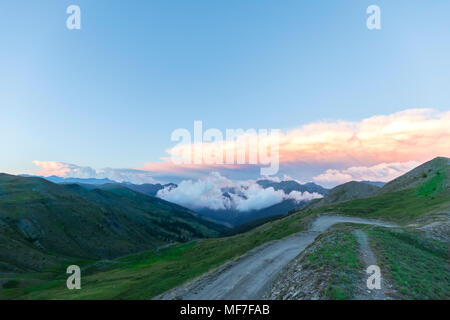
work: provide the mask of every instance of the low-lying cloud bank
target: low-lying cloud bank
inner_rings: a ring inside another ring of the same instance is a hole
[[[177,188],[166,188],[158,192],[157,196],[165,200],[193,209],[230,210],[237,210],[242,212],[262,209],[276,204],[288,199],[292,199],[298,202],[310,200],[323,197],[321,194],[315,193],[293,191],[288,194],[281,190],[276,190],[272,187],[264,189],[254,181],[250,180],[248,181],[234,182],[222,176],[218,172],[214,172],[205,178],[195,181],[189,180],[185,180],[180,183]]]

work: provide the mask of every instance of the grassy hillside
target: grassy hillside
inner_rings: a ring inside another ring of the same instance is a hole
[[[112,260],[94,262],[86,262],[79,265],[83,266],[82,290],[74,291],[67,290],[65,283],[66,276],[65,271],[66,263],[50,273],[21,274],[9,275],[9,281],[16,281],[20,284],[13,288],[3,288],[0,292],[0,298],[19,299],[149,299],[171,288],[217,267],[229,260],[235,259],[250,250],[268,241],[282,238],[307,228],[310,218],[305,214],[296,214],[280,220],[266,224],[248,232],[230,237],[198,240],[183,244],[177,244],[163,249],[148,251]]]
[[[247,224],[251,224],[257,220],[268,219],[271,217],[285,215],[289,212],[303,206],[308,202],[304,201],[297,202],[295,199],[286,199],[274,205],[262,209],[243,212],[241,211],[231,209],[225,210],[219,210],[203,209],[199,210],[199,214],[202,216],[224,224],[234,228],[238,228],[243,225]]]
[[[205,220],[188,210],[160,199],[146,196],[123,187],[115,187],[108,190],[88,190],[78,185],[58,185],[40,178],[19,177],[0,174],[0,271],[35,271],[51,268],[70,257],[89,260],[114,257],[135,252],[152,249],[165,244],[179,241],[183,242],[202,237],[214,237],[225,231],[224,227]]]
[[[372,196],[343,202],[329,204],[318,208],[312,209],[311,212],[330,212],[374,218],[381,218],[394,221],[401,223],[408,223],[422,216],[437,213],[446,213],[450,212],[450,189],[449,185],[450,169],[450,163],[448,158],[437,158],[413,170],[387,184]]]
[[[424,236],[410,230],[391,230],[384,228],[370,228],[368,231],[372,245],[377,255],[382,272],[390,281],[404,298],[409,299],[450,299],[450,279],[449,248],[448,243],[445,243],[424,237]]]
[[[395,192],[412,188],[422,187],[426,188],[422,191],[430,194],[436,192],[447,190],[450,186],[450,158],[438,157],[419,166],[407,173],[393,180],[385,185],[380,191],[380,193],[386,193]],[[425,190],[425,189],[429,188],[429,190]]]
[[[330,212],[372,218],[381,218],[401,223],[406,223],[411,222],[415,219],[425,215],[437,212],[448,212],[450,209],[450,194],[448,191],[432,196],[420,196],[418,189],[410,189],[376,196],[364,199],[359,199],[345,202],[338,204],[333,204],[325,206],[313,210],[310,212]]]
[[[380,188],[376,186],[367,183],[354,181],[351,181],[338,186],[337,186],[329,191],[327,195],[320,199],[311,202],[308,206],[308,208],[316,208],[331,204],[334,204],[351,200],[365,198],[369,197],[375,194]]]

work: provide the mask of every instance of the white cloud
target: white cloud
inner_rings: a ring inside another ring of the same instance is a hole
[[[315,199],[321,198],[324,196],[316,192],[310,193],[306,191],[302,193],[303,192],[295,191],[296,190],[292,191],[285,197],[288,199],[293,199],[297,201],[298,202],[305,201],[309,201]]]
[[[343,170],[330,169],[312,179],[317,182],[321,183],[328,186],[333,186],[351,181],[375,181],[388,182],[409,171],[421,164],[413,160],[408,162],[382,163],[368,167],[361,166],[357,167],[353,167]]]
[[[236,195],[232,195],[232,197],[235,207],[238,211],[246,211],[257,210],[262,209],[281,202],[284,199],[285,195],[282,190],[275,191],[272,187],[264,189],[258,184],[252,184],[247,188],[242,190],[243,196]]]
[[[189,208],[194,210],[207,208],[214,210],[219,210],[234,209],[242,212],[262,209],[276,204],[286,199],[294,199],[298,202],[321,197],[321,195],[314,193],[292,191],[288,196],[281,190],[275,190],[271,187],[265,189],[258,184],[253,180],[242,181],[234,182],[222,176],[218,172],[214,172],[205,178],[196,181],[188,180],[182,181],[177,188],[159,190],[157,196],[166,200]],[[224,194],[227,190],[233,190],[227,195]]]
[[[193,209],[208,208],[214,210],[223,210],[231,208],[231,200],[223,195],[222,189],[231,186],[231,182],[217,173],[212,173],[207,178],[195,181],[189,180],[185,180],[178,184],[178,188],[166,188],[158,192],[157,196],[165,200]]]

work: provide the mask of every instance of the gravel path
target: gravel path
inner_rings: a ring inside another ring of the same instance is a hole
[[[367,280],[370,275],[365,272],[358,286],[359,291],[356,297],[357,300],[384,300],[391,299],[386,295],[387,289],[387,284],[382,274],[381,275],[381,288],[377,289],[369,290],[367,287]],[[361,256],[365,266],[365,270],[372,265],[377,265],[376,257],[371,249],[369,244],[369,240],[367,234],[363,231],[358,229],[354,231],[355,236],[360,246],[360,250]]]
[[[155,298],[164,300],[175,299],[196,300],[233,299],[237,300],[254,299],[261,299],[264,295],[279,271],[307,247],[318,235],[336,223],[355,223],[376,225],[390,227],[395,225],[386,222],[345,216],[326,216],[318,217],[313,223],[310,229],[282,239],[264,244],[248,252],[235,261],[226,263],[211,273],[205,275],[196,280],[173,289]]]

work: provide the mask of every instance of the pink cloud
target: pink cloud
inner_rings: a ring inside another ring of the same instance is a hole
[[[326,164],[332,166],[344,166],[373,165],[381,163],[406,162],[415,160],[421,162],[428,160],[436,156],[450,156],[450,112],[439,112],[432,109],[410,109],[388,115],[377,115],[356,122],[342,121],[321,121],[307,124],[281,134],[280,138],[279,155],[280,164],[310,163],[317,164]],[[148,163],[144,166],[144,170],[171,172],[186,172],[191,170],[204,171],[209,171],[219,168],[234,169],[239,170],[248,167],[236,165],[208,165],[204,164],[194,165],[174,165],[169,158],[165,158],[163,163]],[[193,148],[193,145],[185,145],[172,148],[168,150],[168,154],[183,155],[186,148]],[[217,146],[225,150],[234,150],[238,147],[233,142],[225,142]]]
[[[77,167],[73,165],[60,162],[52,161],[38,161],[36,160],[32,163],[41,168],[36,173],[37,175],[47,177],[51,176],[55,176],[66,177],[68,173],[69,173]]]
[[[339,121],[314,123],[303,126],[284,135],[280,149],[281,162],[312,161],[341,163],[346,164],[358,163],[403,162],[413,160],[425,160],[435,156],[450,154],[450,112],[439,113],[431,109],[411,109],[389,115],[371,117],[358,122],[343,122]]]
[[[368,167],[360,166],[356,167],[352,167],[342,170],[330,169],[321,174],[314,177],[313,180],[327,186],[333,186],[354,180],[355,181],[374,181],[387,182],[394,179],[418,166],[420,163],[416,161],[410,161],[403,163],[383,163]]]
[[[304,180],[312,178],[317,182],[335,183],[353,180],[373,180],[386,181],[408,168],[411,161],[423,162],[438,156],[450,156],[450,111],[441,112],[431,109],[410,109],[387,115],[378,115],[357,121],[321,121],[310,123],[282,133],[279,138],[280,143],[279,148],[280,174],[288,173]],[[178,176],[189,179],[202,177],[214,171],[239,178],[244,173],[252,177],[258,176],[261,165],[239,164],[174,164],[169,157],[174,154],[183,154],[183,148],[193,148],[192,144],[172,148],[167,151],[169,155],[158,162],[149,162],[137,169],[108,169],[108,174],[90,168],[55,162],[34,161],[41,169],[36,173],[45,176],[53,175],[64,176],[110,176],[114,174],[116,178],[126,179],[132,176],[137,181],[150,181],[151,177]],[[238,147],[231,142],[224,142],[219,146],[225,150],[237,150]],[[128,170],[127,174],[119,170]],[[210,148],[215,143],[208,143]],[[299,167],[303,170],[300,174]]]

